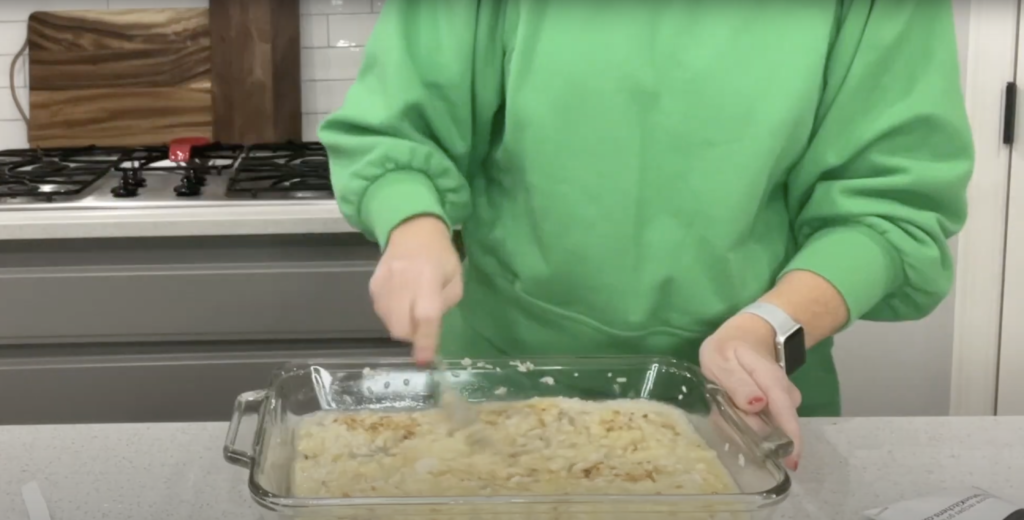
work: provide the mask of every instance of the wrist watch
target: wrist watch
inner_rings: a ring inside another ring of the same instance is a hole
[[[803,327],[784,311],[775,305],[758,301],[744,308],[740,313],[746,313],[758,316],[771,325],[775,333],[775,359],[788,375],[791,375],[806,362],[806,347]]]

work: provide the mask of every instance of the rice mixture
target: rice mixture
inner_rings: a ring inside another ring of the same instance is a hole
[[[621,400],[594,402],[565,398],[536,398],[528,401],[479,404],[479,423],[468,429],[451,433],[449,419],[439,410],[386,413],[372,411],[320,413],[307,419],[296,434],[298,455],[292,480],[296,496],[303,497],[446,496],[557,494],[705,494],[737,492],[736,487],[714,451],[707,446],[680,411],[668,405],[644,400]]]

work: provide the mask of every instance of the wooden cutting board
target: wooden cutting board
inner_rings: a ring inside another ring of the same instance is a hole
[[[36,12],[30,16],[28,24],[29,56],[29,141],[32,147],[53,147],[95,145],[126,146],[163,144],[180,137],[212,137],[213,121],[211,86],[211,42],[208,10],[203,8],[187,9],[150,9]]]
[[[214,139],[223,142],[249,144],[303,140],[300,64],[301,55],[299,2],[295,0],[209,0],[211,34],[214,42],[212,51],[214,118]]]

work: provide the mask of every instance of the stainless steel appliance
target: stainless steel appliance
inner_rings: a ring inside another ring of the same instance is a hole
[[[113,209],[141,209],[225,206],[323,203],[332,199],[326,154],[322,145],[313,142],[264,144],[247,147],[210,142],[200,139],[184,139],[161,147],[92,147],[57,149],[32,149],[0,151],[0,210]]]

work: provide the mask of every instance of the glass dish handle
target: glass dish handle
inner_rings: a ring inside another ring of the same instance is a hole
[[[265,400],[266,390],[258,390],[244,393],[238,396],[235,402],[233,411],[223,449],[223,455],[226,461],[232,464],[250,470],[254,460],[251,444],[249,449],[238,448],[237,444],[239,431],[242,420],[249,416],[257,415]]]
[[[781,461],[793,453],[794,444],[791,438],[775,425],[770,413],[766,411],[756,414],[749,414],[739,409],[725,391],[721,387],[709,382],[706,387],[707,396],[712,405],[713,410],[718,412],[727,427],[738,434],[740,442],[747,444],[747,449],[766,458]]]

